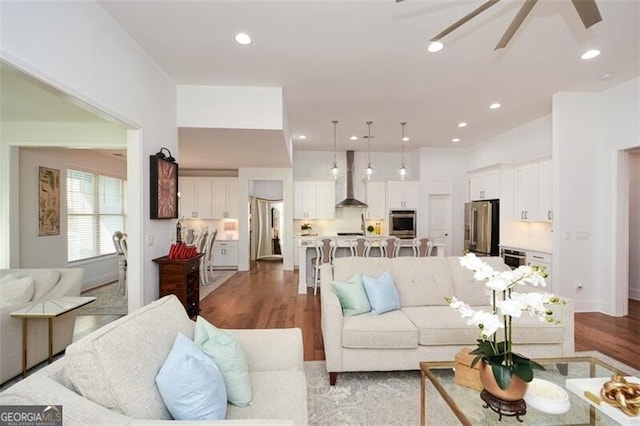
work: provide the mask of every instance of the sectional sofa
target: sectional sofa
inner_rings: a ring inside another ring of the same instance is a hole
[[[9,275],[19,279],[28,278],[30,280],[21,280],[23,285],[19,295],[12,291],[11,302],[7,299],[0,300],[0,334],[3,343],[0,350],[0,384],[22,373],[22,323],[21,319],[9,316],[12,312],[41,300],[64,296],[76,297],[80,295],[84,270],[80,268],[65,268],[61,269],[45,268],[34,268],[32,269],[0,269],[0,280]],[[31,368],[48,358],[48,319],[30,319],[27,323],[27,336],[28,342],[27,367]],[[62,351],[71,343],[77,312],[73,311],[53,320],[53,327],[52,334],[54,354]],[[15,342],[7,345],[6,342]]]
[[[193,340],[195,323],[189,319],[183,306],[174,295],[169,295],[102,327],[68,347],[65,356],[0,393],[0,405],[13,404],[63,405],[63,424],[68,425],[140,425],[169,424],[172,418],[161,397],[155,378],[172,348],[178,332]],[[303,367],[303,348],[300,328],[260,330],[230,330],[240,343],[247,360],[253,396],[251,405],[243,408],[228,404],[225,420],[211,421],[180,421],[180,424],[205,424],[306,425],[308,421],[306,379]]]
[[[490,311],[489,301],[482,284],[473,278],[473,272],[459,265],[459,257],[411,257],[383,258],[346,257],[334,259],[333,267],[327,264],[321,272],[321,323],[327,369],[331,384],[335,384],[338,372],[370,371],[417,370],[420,361],[451,361],[463,347],[473,347],[478,337],[477,329],[466,324],[459,314],[447,305],[445,298],[454,296],[475,308]],[[530,357],[557,357],[574,354],[574,308],[572,300],[566,300],[566,304],[556,306],[555,317],[561,319],[559,324],[549,324],[527,314],[514,319],[514,350]],[[331,281],[345,282],[357,273],[378,277],[386,271],[390,272],[400,298],[400,308],[380,315],[363,314],[344,317],[340,301],[331,286]],[[500,257],[482,259],[498,270],[508,270]]]

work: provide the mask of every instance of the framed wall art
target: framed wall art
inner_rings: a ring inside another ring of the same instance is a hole
[[[38,177],[38,206],[39,212],[38,216],[39,224],[39,236],[60,235],[60,170],[41,166],[39,166]]]
[[[161,149],[159,153],[150,156],[150,219],[173,219],[178,218],[178,165],[170,153],[168,157],[163,154]]]

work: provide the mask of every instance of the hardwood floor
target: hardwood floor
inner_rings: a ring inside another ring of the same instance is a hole
[[[576,351],[591,350],[596,350],[606,354],[637,369],[640,369],[640,301],[634,300],[629,300],[629,314],[624,317],[614,317],[599,313],[575,313],[575,345]]]
[[[260,261],[253,264],[250,272],[239,272],[200,302],[201,315],[209,321],[222,328],[274,328],[301,327],[303,335],[305,360],[324,360],[324,352],[320,324],[320,310],[319,295],[314,296],[312,290],[302,295],[297,294],[298,271],[283,271],[282,263],[273,261]],[[638,344],[640,340],[640,301],[630,300],[628,317],[612,317],[599,313],[576,313],[575,318],[575,346],[577,351],[597,350],[635,368],[640,369],[640,352]],[[114,319],[111,317],[93,320],[96,328]],[[84,333],[91,329],[91,325],[87,322]]]
[[[297,291],[298,285],[298,271],[283,271],[282,261],[260,261],[253,263],[250,272],[239,272],[200,302],[200,315],[220,328],[277,328],[300,327],[303,334],[304,360],[324,360],[324,352],[320,324],[320,296],[314,296],[312,290],[307,294],[299,295]]]

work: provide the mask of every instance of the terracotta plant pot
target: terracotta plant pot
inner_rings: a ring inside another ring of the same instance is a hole
[[[513,375],[512,378],[511,383],[507,389],[502,390],[496,381],[490,364],[483,360],[479,365],[480,378],[485,390],[495,397],[505,401],[516,401],[522,399],[527,389],[527,382],[523,381],[520,377]]]

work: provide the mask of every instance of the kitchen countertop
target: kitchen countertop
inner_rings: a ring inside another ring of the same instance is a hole
[[[552,255],[552,249],[545,247],[526,246],[515,244],[500,244],[499,247],[501,248],[521,251],[532,252],[536,252],[548,254]]]

